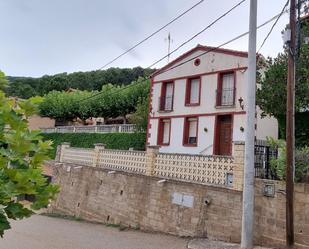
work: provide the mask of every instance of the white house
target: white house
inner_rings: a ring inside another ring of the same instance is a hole
[[[160,145],[160,152],[214,155],[231,155],[232,151],[233,141],[244,141],[245,137],[246,101],[246,93],[248,54],[244,52],[198,45],[154,73],[151,79],[150,106],[147,134],[147,145]],[[278,127],[276,119],[269,117],[261,118],[259,109],[257,106],[256,121],[256,139],[265,139],[268,135],[277,139]]]

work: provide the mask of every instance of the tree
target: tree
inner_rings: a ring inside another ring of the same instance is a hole
[[[96,117],[113,118],[121,116],[125,118],[126,115],[135,112],[139,99],[143,99],[147,97],[149,93],[149,88],[150,84],[148,80],[140,78],[136,82],[132,82],[131,85],[125,86],[115,86],[111,84],[103,85],[101,92],[95,91],[90,92],[86,91],[75,91],[65,92],[53,91],[46,95],[40,106],[40,115],[64,121],[72,121],[77,118],[85,120],[91,117]]]
[[[136,124],[138,130],[145,131],[147,130],[148,121],[149,109],[149,97],[145,98],[140,98],[137,104],[136,111],[136,112],[132,114],[132,115],[129,119],[131,123]]]
[[[80,91],[66,92],[52,91],[45,96],[43,101],[39,107],[41,116],[48,117],[63,121],[72,121],[77,118],[80,118],[81,120],[85,120],[90,117],[96,116],[96,110],[92,108],[92,106],[89,100],[87,100],[91,95],[97,93],[95,92]]]
[[[287,52],[282,52],[275,59],[269,58],[266,61],[266,71],[260,82],[260,86],[257,90],[257,103],[264,113],[271,115],[277,118],[279,122],[280,131],[281,137],[285,137],[285,119],[287,95],[286,89],[287,79]],[[295,100],[296,124],[295,123],[296,129],[296,145],[300,146],[309,145],[309,127],[308,129],[309,124],[308,120],[309,114],[309,44],[303,43],[300,49],[296,64]],[[301,37],[309,36],[309,21],[302,23],[302,33]]]
[[[55,185],[47,183],[47,179],[42,174],[42,164],[44,160],[48,159],[47,153],[51,148],[51,141],[42,141],[39,131],[31,131],[28,129],[27,118],[35,113],[37,105],[41,99],[36,98],[19,102],[15,100],[6,98],[4,92],[0,91],[0,160],[0,235],[3,236],[5,230],[10,229],[10,224],[9,219],[20,219],[31,216],[34,210],[41,208],[47,205],[51,199],[53,199],[59,188]],[[32,204],[30,208],[25,207],[23,203],[19,201],[21,195],[33,195],[35,200]],[[3,81],[3,73],[1,73],[0,82]]]
[[[51,91],[65,91],[71,89],[85,90],[90,91],[97,90],[101,90],[104,85],[111,84],[119,86],[128,85],[133,81],[137,81],[139,77],[144,77],[149,75],[156,69],[144,69],[140,67],[133,68],[111,68],[104,70],[99,70],[87,72],[62,73],[54,75],[45,75],[39,78],[25,77],[7,77],[10,82],[9,87],[7,90],[8,95],[23,98],[28,98],[37,95],[43,96]]]

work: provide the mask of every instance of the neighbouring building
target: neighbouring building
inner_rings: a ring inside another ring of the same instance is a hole
[[[150,106],[147,134],[147,145],[160,145],[160,152],[214,155],[231,155],[234,141],[245,141],[246,102],[246,93],[248,53],[239,51],[198,45],[154,73],[151,79]],[[264,140],[267,136],[277,138],[278,134],[278,127],[277,120],[271,117],[262,118],[260,110],[257,106],[256,117],[256,139]]]

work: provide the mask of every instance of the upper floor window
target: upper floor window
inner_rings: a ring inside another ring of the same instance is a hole
[[[174,86],[174,82],[163,82],[162,84],[161,91],[161,95],[159,101],[159,111],[172,111],[173,109],[173,100]]]
[[[158,145],[169,145],[170,141],[170,136],[171,120],[169,119],[160,119],[159,122],[158,140]]]
[[[221,74],[220,73],[219,78],[217,93],[217,106],[231,106],[235,104],[235,73],[234,72]]]
[[[199,105],[200,103],[200,95],[201,79],[199,78],[191,78],[187,80],[186,91],[186,99],[185,104],[188,105]]]
[[[184,133],[183,144],[186,145],[193,146],[197,146],[198,128],[198,118],[196,117],[185,118],[184,129]]]

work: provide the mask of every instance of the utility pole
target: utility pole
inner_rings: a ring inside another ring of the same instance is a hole
[[[250,0],[249,34],[248,55],[248,80],[246,92],[246,100],[247,104],[246,107],[245,146],[245,154],[244,177],[243,196],[242,217],[241,249],[251,249],[253,246],[253,234],[254,212],[254,165],[255,121],[256,103],[255,105],[256,85],[256,40],[257,18],[257,0]]]
[[[288,66],[287,89],[287,102],[286,125],[286,163],[287,161],[286,170],[286,242],[288,247],[292,247],[294,243],[294,209],[293,205],[294,197],[294,136],[294,124],[295,88],[295,54],[296,26],[296,0],[290,0],[290,35],[290,41],[288,45]]]

